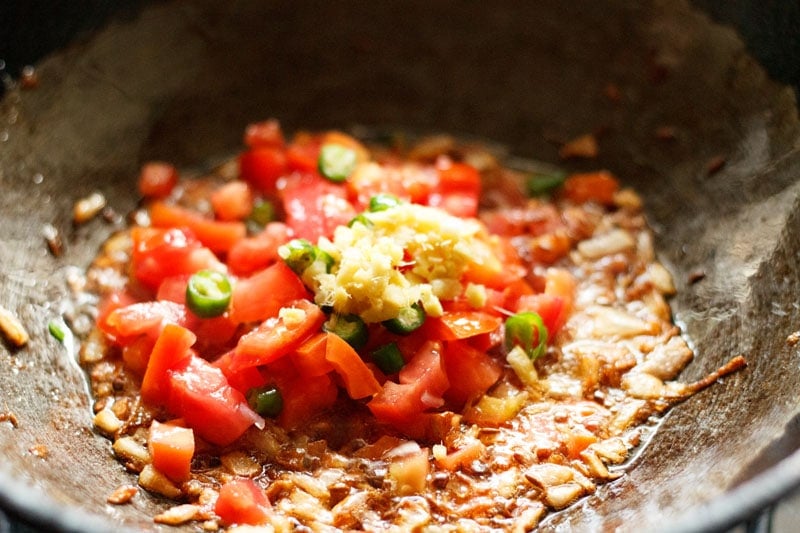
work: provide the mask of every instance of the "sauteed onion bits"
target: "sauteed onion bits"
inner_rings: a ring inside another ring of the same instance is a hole
[[[277,120],[249,125],[241,156],[206,175],[183,179],[166,163],[144,165],[139,185],[146,198],[137,223],[109,239],[88,272],[88,290],[101,296],[96,328],[83,343],[93,391],[96,427],[113,441],[113,451],[145,490],[177,501],[154,520],[165,524],[195,522],[206,531],[243,524],[268,525],[278,530],[419,528],[500,530],[533,528],[549,511],[561,509],[623,473],[619,466],[640,442],[648,419],[744,365],[740,357],[695,384],[673,381],[694,356],[672,321],[665,298],[675,292],[668,271],[657,262],[638,196],[608,172],[536,176],[506,167],[490,150],[441,136],[416,143],[366,143],[340,132],[298,133],[287,143]],[[125,503],[142,496],[125,486],[108,501]]]

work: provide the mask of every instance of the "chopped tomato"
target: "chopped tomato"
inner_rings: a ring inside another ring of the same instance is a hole
[[[297,377],[286,380],[278,384],[283,400],[283,408],[278,418],[278,424],[287,429],[293,429],[307,422],[317,414],[332,406],[338,395],[338,388],[328,374],[314,377]]]
[[[270,146],[257,146],[242,153],[239,158],[240,178],[249,183],[258,190],[267,193],[275,192],[278,180],[287,173],[287,157],[283,150]]]
[[[260,321],[276,316],[280,309],[293,301],[307,297],[308,291],[299,278],[283,261],[279,261],[247,279],[239,279],[235,284],[231,301],[230,317],[235,323],[243,323]]]
[[[480,173],[473,167],[465,163],[452,162],[449,158],[443,157],[437,160],[436,166],[438,173],[438,184],[429,197],[428,204],[434,207],[441,207],[451,214],[461,217],[475,217],[477,214],[481,185]]]
[[[249,275],[270,265],[279,259],[278,252],[279,246],[290,240],[292,234],[288,226],[280,222],[271,222],[260,232],[252,237],[247,237],[237,242],[229,251],[227,257],[227,263],[232,272],[238,275]]]
[[[202,244],[215,252],[226,252],[239,240],[246,236],[246,227],[244,223],[237,221],[233,222],[218,221],[205,217],[199,213],[182,207],[158,201],[151,205],[149,210],[152,226],[159,228],[189,228]]]
[[[438,181],[438,175],[433,171],[422,171],[409,172],[401,168],[386,167],[382,169],[370,166],[360,167],[350,176],[345,184],[348,192],[348,198],[357,208],[362,210],[368,207],[370,198],[380,193],[387,193],[412,203],[427,204],[428,198]]]
[[[102,299],[98,307],[98,315],[96,319],[96,323],[99,329],[109,336],[114,337],[117,335],[116,329],[108,324],[108,317],[116,310],[130,305],[136,303],[136,299],[128,293],[124,291],[115,291],[110,293]]]
[[[462,339],[493,332],[501,326],[503,319],[495,315],[480,311],[457,311],[446,313],[438,318],[429,317],[422,327],[429,337],[446,341]]]
[[[456,450],[449,453],[443,457],[439,457],[435,459],[436,465],[444,469],[451,471],[455,471],[481,458],[487,450],[485,446],[480,440],[473,440],[464,446]]]
[[[231,350],[222,355],[211,364],[222,371],[231,386],[245,394],[251,389],[265,385],[267,381],[261,371],[256,367],[248,367],[235,371],[231,369],[231,364],[233,360],[235,352]]]
[[[169,323],[185,325],[187,321],[187,310],[183,305],[168,301],[151,301],[147,302],[140,302],[116,309],[107,315],[105,322],[105,331],[110,334],[121,344],[126,344],[138,336],[146,335],[154,339],[159,336],[165,325]]]
[[[251,148],[262,146],[277,148],[283,148],[285,143],[283,134],[278,120],[274,119],[269,119],[265,121],[250,124],[245,128],[244,141],[245,145]]]
[[[483,394],[501,377],[503,366],[498,360],[462,341],[453,341],[444,344],[443,355],[444,365],[449,383],[449,387],[446,393],[447,398],[459,406],[463,406],[466,402]]]
[[[327,144],[337,144],[348,148],[352,150],[356,153],[358,162],[363,162],[370,159],[370,154],[366,147],[356,138],[348,134],[336,130],[325,133],[321,138],[320,143],[321,146]]]
[[[142,382],[140,393],[143,400],[153,405],[163,404],[167,400],[169,393],[168,384],[166,378],[168,371],[175,367],[182,361],[191,357],[190,349],[197,337],[190,331],[175,324],[167,324],[158,337],[149,358]]]
[[[168,385],[169,395],[167,406],[172,413],[185,419],[186,423],[201,437],[207,441],[220,446],[225,446],[236,440],[253,424],[263,424],[263,419],[250,409],[243,394],[231,386],[220,369],[213,366],[202,358],[192,355],[168,372]]]
[[[548,337],[551,342],[554,338],[556,333],[563,324],[562,319],[564,307],[564,299],[558,296],[542,293],[523,296],[519,299],[515,310],[516,312],[531,311],[536,312],[541,318],[548,331]]]
[[[232,371],[238,371],[244,368],[267,364],[296,350],[307,338],[320,329],[325,319],[325,315],[317,305],[307,300],[302,299],[294,302],[286,307],[292,307],[302,312],[304,316],[300,322],[288,321],[276,315],[267,320],[254,330],[242,336],[237,345],[231,367]]]
[[[154,467],[173,481],[180,483],[189,479],[190,475],[192,458],[194,454],[195,447],[194,434],[192,429],[154,420],[151,424],[149,432],[148,447]]]
[[[246,182],[242,181],[231,181],[221,186],[211,193],[210,199],[215,215],[219,220],[228,221],[233,221],[245,219],[251,212],[253,207],[253,196],[250,188]]]
[[[237,524],[244,524],[256,526],[268,523],[272,513],[271,505],[264,491],[252,480],[248,478],[238,478],[227,482],[220,488],[219,494],[214,506],[214,511],[226,525]]]
[[[609,171],[598,171],[594,172],[573,174],[568,177],[563,184],[562,189],[562,193],[566,198],[575,203],[584,203],[592,201],[605,205],[613,205],[614,201],[614,196],[620,186],[617,180]]]
[[[155,343],[155,340],[145,335],[143,335],[126,344],[122,348],[122,358],[126,368],[131,370],[140,377],[144,375],[151,352]]]
[[[296,237],[307,239],[312,242],[317,242],[318,238],[322,236],[331,237],[335,228],[340,225],[346,225],[357,213],[354,207],[348,202],[346,188],[341,184],[333,183],[315,174],[307,174],[288,181],[281,194],[286,215],[286,223],[293,231]]]
[[[147,163],[142,166],[138,180],[138,188],[141,194],[146,198],[159,198],[168,196],[172,191],[178,182],[179,177],[176,168],[172,165],[167,163],[154,161]]]
[[[327,334],[325,359],[331,364],[340,376],[350,397],[356,399],[374,396],[381,390],[381,386],[376,379],[374,375],[358,354],[344,339],[333,333]]]
[[[224,270],[224,266],[209,249],[204,247],[191,232],[177,228],[168,229],[144,227],[135,227],[131,229],[133,274],[138,281],[151,290],[155,290],[166,277],[185,274],[190,275],[202,269]]]
[[[467,263],[462,280],[503,291],[506,287],[524,277],[526,270],[522,265],[520,257],[507,239],[497,239],[491,243],[491,255],[482,258],[480,262],[472,261]]]
[[[387,423],[402,431],[407,423],[428,409],[440,407],[444,401],[442,397],[449,385],[441,354],[441,344],[429,340],[399,373],[399,383],[388,381],[384,384],[383,389],[366,405],[380,422]]]
[[[300,375],[304,376],[315,377],[326,374],[334,370],[333,365],[326,359],[327,339],[328,334],[324,332],[320,332],[306,340],[297,349],[292,359],[292,363]]]
[[[320,138],[306,134],[300,134],[295,137],[292,143],[287,146],[286,153],[287,165],[291,170],[309,173],[317,173],[317,168],[321,145]]]
[[[185,305],[187,287],[191,274],[180,274],[164,278],[159,285],[156,294],[156,300],[161,301],[169,301]]]

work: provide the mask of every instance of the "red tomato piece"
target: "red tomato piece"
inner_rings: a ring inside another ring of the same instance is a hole
[[[141,194],[146,198],[159,198],[168,196],[172,191],[178,182],[179,177],[176,168],[170,164],[163,162],[154,162],[147,163],[142,166],[138,180],[138,187]]]
[[[149,358],[142,382],[140,393],[143,400],[153,405],[163,404],[167,400],[169,393],[167,378],[167,373],[182,361],[191,357],[190,349],[196,340],[196,336],[192,332],[181,326],[174,324],[166,324],[158,337]]]
[[[441,207],[457,217],[476,217],[481,187],[481,181],[479,172],[469,164],[453,162],[448,158],[444,157],[437,160],[436,166],[438,173],[438,183],[435,189],[429,197],[428,204],[435,207]]]
[[[258,190],[267,193],[275,192],[278,179],[287,174],[287,157],[283,150],[270,146],[256,146],[242,153],[239,158],[240,178],[249,183]]]
[[[300,299],[286,306],[297,308],[305,313],[305,317],[302,322],[288,324],[281,318],[276,315],[262,323],[258,328],[241,337],[235,349],[235,354],[230,368],[235,372],[247,367],[259,366],[270,363],[294,351],[309,337],[320,329],[325,319],[325,315],[317,305],[305,299]]]
[[[263,424],[263,419],[250,409],[243,394],[230,385],[221,370],[199,357],[193,355],[168,372],[168,385],[169,395],[167,406],[172,413],[183,418],[190,427],[201,437],[211,443],[224,447],[236,440],[253,424],[259,425]]]
[[[214,511],[226,525],[243,524],[258,526],[269,522],[272,512],[271,505],[264,491],[252,480],[248,478],[238,478],[227,482],[221,487],[214,507]]]
[[[257,274],[245,279],[239,279],[234,286],[231,302],[230,315],[232,320],[237,323],[243,323],[260,321],[276,316],[279,310],[293,301],[306,298],[309,293],[300,278],[282,261],[278,261]]]
[[[308,136],[299,136],[286,148],[286,153],[287,165],[291,170],[306,173],[317,173],[318,161],[321,147],[321,143],[319,138]]]
[[[402,431],[405,425],[426,410],[440,407],[444,402],[442,396],[450,385],[444,368],[441,352],[441,344],[430,340],[423,347],[399,373],[399,383],[388,381],[384,384],[383,389],[366,405],[380,422],[387,423]]]
[[[190,275],[202,269],[224,271],[224,266],[209,249],[204,247],[192,234],[183,229],[173,228],[168,229],[144,227],[134,227],[131,231],[133,244],[132,255],[133,272],[138,281],[151,290],[156,290],[162,281],[167,277],[184,274]]]
[[[106,328],[121,344],[125,344],[137,336],[146,335],[154,339],[159,336],[165,325],[169,323],[186,325],[188,321],[186,309],[183,305],[167,301],[150,301],[135,303],[112,311],[105,320]]]
[[[245,145],[251,148],[262,146],[277,148],[283,148],[285,143],[283,134],[278,120],[274,119],[269,119],[265,121],[250,124],[245,128],[244,141]]]
[[[349,396],[354,399],[359,399],[374,396],[382,389],[372,372],[353,348],[339,336],[333,333],[328,333],[327,337],[325,358],[334,368],[341,377]]]
[[[317,377],[297,377],[280,382],[278,386],[283,398],[283,408],[277,420],[280,426],[287,429],[293,429],[306,423],[319,413],[333,406],[338,396],[338,389],[328,373]]]
[[[340,225],[346,225],[357,213],[355,209],[347,199],[347,192],[344,185],[331,182],[313,174],[307,174],[288,181],[281,194],[286,215],[286,224],[293,230],[295,237],[307,239],[312,242],[317,242],[318,238],[322,236],[331,237],[335,228]]]
[[[446,393],[447,399],[462,407],[466,402],[483,394],[499,379],[502,373],[502,364],[482,351],[477,349],[462,341],[445,342],[443,353],[444,364],[450,385]]]
[[[191,274],[181,274],[164,278],[159,285],[156,294],[156,300],[161,301],[168,301],[185,305],[186,295],[186,291]]]
[[[551,342],[563,323],[562,320],[564,305],[564,299],[560,297],[542,293],[522,296],[518,301],[516,307],[516,312],[531,311],[536,312],[541,318],[548,331],[548,338]]]
[[[241,392],[246,395],[250,389],[265,385],[267,381],[259,369],[255,367],[251,367],[243,368],[237,371],[232,371],[231,366],[235,352],[232,350],[225,353],[211,364],[221,370],[227,379],[230,385]]]
[[[140,377],[144,375],[151,352],[155,343],[154,339],[147,336],[143,335],[122,347],[122,358],[126,368],[131,370]]]
[[[327,333],[321,332],[314,335],[301,344],[297,349],[292,359],[292,363],[300,375],[304,376],[315,377],[326,374],[334,370],[333,365],[326,359],[327,337]]]
[[[250,188],[246,182],[242,181],[230,181],[213,191],[210,196],[211,205],[217,218],[223,221],[233,221],[245,219],[251,213],[253,206],[253,195]]]
[[[173,481],[180,483],[190,479],[191,463],[195,448],[194,434],[192,429],[154,420],[151,424],[149,432],[148,446],[154,467]]]
[[[113,338],[117,335],[116,329],[107,323],[108,317],[116,310],[127,306],[136,303],[136,299],[128,293],[123,291],[114,291],[103,298],[98,307],[98,315],[96,319],[96,323],[99,329],[103,331],[106,335]]]
[[[614,196],[620,186],[617,180],[609,171],[598,171],[595,172],[572,174],[565,181],[562,187],[562,193],[566,198],[575,203],[584,203],[592,201],[606,205],[614,205]]]
[[[493,332],[501,326],[503,318],[481,311],[458,311],[446,313],[441,317],[435,318],[428,318],[423,326],[424,330],[430,338],[448,341],[462,339]]]
[[[189,228],[201,243],[214,252],[226,252],[238,241],[246,236],[246,225],[242,222],[232,222],[218,221],[205,217],[199,213],[182,207],[158,201],[151,205],[149,210],[152,226],[159,228]]]
[[[279,222],[271,222],[265,226],[264,230],[252,237],[248,237],[240,240],[229,250],[227,257],[227,263],[232,272],[238,275],[248,275],[265,268],[279,259],[277,250],[279,246],[289,241],[292,236],[292,232],[286,224]]]

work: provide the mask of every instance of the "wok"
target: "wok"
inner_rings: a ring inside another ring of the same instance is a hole
[[[474,2],[382,2],[365,9],[350,3],[271,3],[243,0],[233,3],[193,0],[153,3],[38,63],[39,87],[9,92],[0,103],[0,301],[23,321],[32,337],[24,349],[0,344],[0,412],[15,414],[18,423],[0,422],[0,499],[5,508],[41,527],[86,531],[154,529],[151,516],[166,503],[143,492],[128,506],[111,507],[104,499],[116,486],[134,481],[111,456],[109,442],[93,432],[85,378],[73,355],[47,333],[47,323],[60,314],[70,267],[84,268],[114,225],[99,219],[78,227],[71,223],[73,201],[99,189],[119,214],[136,206],[135,177],[142,161],[161,158],[186,167],[201,167],[237,150],[247,122],[276,116],[287,129],[398,125],[418,130],[465,133],[503,142],[513,154],[556,162],[569,169],[608,168],[643,194],[661,258],[674,274],[679,294],[671,301],[675,317],[698,354],[682,378],[696,379],[741,353],[749,366],[672,410],[625,476],[541,524],[541,530],[718,530],[747,518],[799,485],[800,348],[785,341],[800,326],[800,153],[800,133],[795,92],[771,79],[733,29],[713,22],[704,11],[683,1],[604,2],[544,0],[517,5]],[[589,132],[599,135],[600,155],[595,160],[558,162],[558,142]],[[65,252],[57,258],[48,252],[41,232],[46,223],[62,231]],[[774,20],[783,20],[776,2],[770,4]],[[747,2],[729,3],[745,16]]]

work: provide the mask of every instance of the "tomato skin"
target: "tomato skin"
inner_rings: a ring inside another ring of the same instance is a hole
[[[333,333],[327,334],[325,359],[330,363],[341,377],[349,396],[354,399],[358,399],[373,396],[381,391],[381,385],[359,355],[345,340]]]
[[[221,186],[211,193],[210,201],[215,214],[218,219],[224,221],[233,221],[245,219],[251,213],[253,206],[253,195],[247,183],[242,181],[231,181]]]
[[[331,237],[335,228],[340,225],[346,225],[357,213],[355,209],[348,201],[346,188],[341,184],[332,183],[315,174],[305,174],[287,182],[285,187],[281,192],[286,219],[286,223],[293,231],[295,237],[304,238],[314,243],[322,236]]]
[[[235,441],[253,424],[263,424],[263,419],[250,409],[243,394],[230,385],[221,370],[198,356],[192,355],[167,372],[169,396],[167,403],[168,408],[174,415],[182,417],[191,428],[201,437],[207,441],[220,446],[225,446]]]
[[[282,261],[278,261],[260,272],[246,279],[239,279],[234,286],[230,312],[231,320],[237,323],[243,323],[260,321],[276,316],[280,309],[293,301],[306,298],[309,293],[300,278]]]
[[[401,431],[427,410],[439,407],[444,403],[442,396],[450,385],[444,367],[441,354],[441,343],[429,340],[399,373],[399,383],[388,381],[384,384],[383,388],[367,405],[379,422],[389,424]]]
[[[177,228],[168,229],[144,227],[135,227],[130,231],[133,243],[132,252],[133,276],[145,287],[155,291],[164,279],[171,276],[186,274],[190,275],[202,269],[224,271],[225,267],[208,248],[204,247],[189,231]]]
[[[256,146],[242,153],[239,158],[240,178],[264,193],[271,193],[275,191],[278,180],[287,173],[287,159],[284,150],[270,146]]]
[[[448,341],[463,339],[492,332],[498,329],[502,323],[502,319],[495,315],[480,311],[456,311],[445,313],[441,318],[428,318],[423,326],[425,334],[430,338]]]
[[[235,372],[247,367],[259,366],[270,363],[293,352],[308,338],[320,329],[325,319],[325,315],[317,305],[305,299],[300,299],[286,306],[302,310],[306,314],[303,322],[296,324],[286,324],[276,314],[262,323],[259,327],[241,337],[235,349],[235,354],[231,363],[231,369]]]
[[[164,162],[154,161],[146,163],[142,166],[138,180],[138,188],[140,193],[146,198],[160,198],[168,196],[177,184],[179,179],[178,172],[174,166]]]
[[[579,204],[593,201],[605,205],[614,205],[614,196],[619,187],[619,182],[610,172],[604,171],[595,172],[572,174],[565,181],[562,187],[562,193],[564,197],[573,202]]]
[[[317,377],[295,377],[284,380],[278,383],[283,399],[283,408],[277,420],[278,424],[285,429],[292,429],[298,427],[307,422],[317,414],[334,405],[338,395],[338,388],[328,373]]]
[[[292,233],[288,226],[280,222],[271,222],[260,232],[253,236],[242,239],[232,246],[227,257],[227,263],[232,272],[240,276],[249,275],[270,265],[279,259],[278,252],[279,246],[289,241],[292,237]]]
[[[231,367],[235,352],[231,350],[222,355],[211,364],[222,371],[231,386],[246,395],[250,389],[262,386],[266,384],[267,380],[259,369],[255,367],[249,367],[234,371]]]
[[[251,148],[262,146],[277,148],[279,149],[284,147],[285,142],[279,121],[275,119],[269,119],[261,122],[248,124],[245,130],[244,137],[244,144]]]
[[[214,252],[226,252],[238,241],[246,236],[246,227],[243,222],[235,221],[219,221],[204,217],[200,213],[178,206],[156,201],[150,207],[149,211],[152,225],[157,228],[189,228],[200,242]]]
[[[154,467],[173,481],[180,483],[190,479],[191,463],[195,448],[194,434],[192,429],[168,423],[161,423],[155,420],[151,424],[149,433],[148,446]]]
[[[183,305],[167,301],[149,301],[147,302],[139,302],[123,307],[118,308],[111,312],[105,320],[105,331],[115,338],[118,344],[127,344],[140,335],[145,335],[153,339],[158,338],[167,323],[184,325],[188,324],[187,311]]]
[[[449,387],[446,393],[446,398],[459,406],[463,406],[466,402],[483,394],[499,379],[502,373],[502,364],[497,360],[489,356],[482,350],[477,349],[462,340],[445,343],[443,351],[444,366],[449,380]]]
[[[190,331],[175,324],[166,324],[157,339],[150,355],[142,381],[140,392],[143,401],[152,405],[159,405],[165,403],[169,395],[168,384],[166,378],[168,371],[175,367],[182,361],[191,357],[190,349],[196,340],[196,336]]]
[[[226,525],[237,524],[244,524],[256,526],[268,523],[272,514],[272,507],[264,491],[252,480],[248,478],[238,478],[227,482],[221,487],[214,507],[214,511]]]
[[[296,350],[291,359],[294,367],[301,376],[316,377],[326,374],[334,370],[334,366],[326,359],[327,341],[328,333],[324,332],[320,332],[303,342]]]

